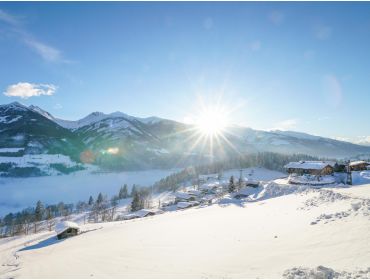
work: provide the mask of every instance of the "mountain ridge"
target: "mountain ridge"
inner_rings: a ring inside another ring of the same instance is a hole
[[[352,157],[362,154],[370,154],[370,147],[324,137],[312,135],[303,132],[275,130],[271,131],[256,130],[248,127],[230,126],[224,134],[226,140],[221,137],[213,143],[213,149],[209,151],[207,139],[202,139],[192,125],[157,117],[139,118],[120,112],[115,112],[108,114],[100,112],[93,112],[81,119],[74,121],[60,119],[39,107],[34,105],[26,106],[16,102],[8,104],[0,105],[0,148],[25,147],[25,153],[34,152],[46,153],[57,152],[68,155],[78,160],[81,153],[89,151],[94,155],[93,162],[98,165],[111,169],[133,168],[134,169],[164,167],[200,163],[208,159],[219,160],[232,156],[256,152],[273,152],[285,154],[305,154],[314,156],[338,158]],[[14,137],[23,137],[24,141],[16,142]],[[40,146],[38,150],[30,146]]]

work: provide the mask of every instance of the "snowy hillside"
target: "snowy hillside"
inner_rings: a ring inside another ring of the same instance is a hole
[[[350,188],[338,189],[308,190],[257,202],[220,204],[167,213],[161,215],[133,220],[107,223],[81,225],[83,234],[59,242],[55,238],[55,233],[43,233],[21,237],[8,238],[0,240],[0,277],[4,278],[284,278],[370,278],[370,253],[368,249],[370,242],[370,184]],[[63,259],[63,267],[59,264]]]

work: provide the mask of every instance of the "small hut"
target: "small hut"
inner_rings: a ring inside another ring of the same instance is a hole
[[[349,164],[351,171],[360,171],[367,170],[367,168],[369,165],[370,164],[365,161],[352,161],[354,162],[350,162]]]
[[[55,230],[57,234],[57,238],[60,239],[62,239],[74,236],[79,234],[80,230],[80,228],[76,223],[69,221],[64,221],[57,224]]]

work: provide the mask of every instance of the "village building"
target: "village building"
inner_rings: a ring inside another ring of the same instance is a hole
[[[199,205],[200,203],[197,201],[192,201],[190,202],[180,202],[176,204],[177,208],[180,209],[184,209]]]
[[[248,178],[244,178],[243,182],[245,186],[249,187],[253,187],[255,188],[259,186],[259,181],[253,180]]]
[[[129,220],[133,219],[140,218],[157,215],[160,214],[164,213],[164,211],[159,209],[143,209],[136,211],[137,212],[127,214],[122,217],[125,220]]]
[[[217,181],[219,178],[219,174],[217,173],[213,174],[211,174],[199,175],[198,178],[199,183],[204,183],[213,181]]]
[[[202,193],[215,194],[219,191],[222,187],[219,182],[214,182],[216,183],[210,183],[204,184],[199,187],[199,189]]]
[[[57,238],[60,239],[62,239],[78,235],[80,232],[80,228],[76,223],[69,221],[64,221],[57,224],[55,230],[57,234]]]
[[[290,175],[291,174],[302,175],[306,174],[319,176],[322,175],[330,175],[334,173],[334,167],[336,163],[335,162],[325,161],[301,161],[297,162],[291,162],[285,165],[284,167]]]
[[[174,194],[175,198],[175,203],[182,202],[184,202],[195,201],[197,197],[198,196],[193,193],[177,192]]]
[[[365,161],[352,161],[354,162],[350,162],[349,164],[351,171],[360,171],[367,170],[368,166],[369,168],[369,163]]]

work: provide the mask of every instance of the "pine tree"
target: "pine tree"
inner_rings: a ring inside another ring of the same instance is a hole
[[[123,198],[127,198],[128,196],[128,191],[127,184],[124,184],[123,189]]]
[[[138,192],[135,192],[134,195],[131,205],[131,211],[133,212],[137,211],[141,209],[141,201],[140,196]]]
[[[228,186],[230,194],[231,193],[235,191],[235,189],[234,176],[231,176],[229,182],[229,186]]]
[[[120,188],[119,195],[118,194],[119,199],[124,199],[128,197],[128,195],[127,184],[124,184],[124,186]]]
[[[41,221],[43,217],[44,213],[45,210],[43,205],[41,201],[38,201],[36,205],[35,212],[35,220],[37,221]]]
[[[92,206],[94,204],[94,200],[92,196],[90,196],[88,203],[89,206]]]
[[[44,213],[44,207],[41,201],[38,201],[36,205],[36,207],[34,213],[34,220],[33,218],[34,226],[34,233],[37,233],[37,229],[38,223],[42,220]]]
[[[136,186],[137,185],[133,184],[131,192],[131,195],[129,196],[134,197],[137,192]]]
[[[98,197],[97,198],[96,203],[97,205],[101,205],[103,201],[103,197],[102,193],[99,193]]]

